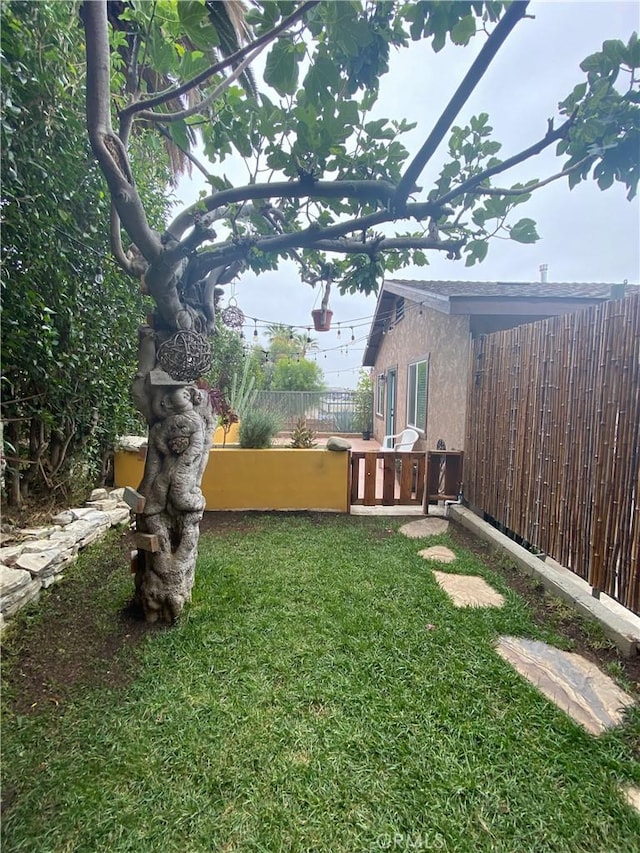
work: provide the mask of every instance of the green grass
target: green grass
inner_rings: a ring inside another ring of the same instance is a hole
[[[128,687],[77,692],[62,713],[54,708],[30,717],[6,711],[3,725],[4,787],[15,794],[3,818],[3,851],[332,851],[408,850],[534,853],[546,851],[629,853],[640,850],[640,819],[621,799],[619,784],[640,782],[640,766],[632,757],[632,742],[640,737],[640,715],[636,706],[623,727],[594,739],[525,682],[492,650],[497,636],[507,633],[562,643],[562,637],[533,623],[526,605],[473,555],[459,549],[455,571],[482,575],[507,597],[502,610],[456,610],[434,581],[428,564],[416,554],[425,543],[388,532],[398,525],[390,518],[251,516],[243,528],[202,537],[193,605],[176,628],[151,634],[140,647],[119,652],[139,659]],[[119,600],[128,581],[125,572],[110,594]],[[451,544],[445,535],[428,541]]]

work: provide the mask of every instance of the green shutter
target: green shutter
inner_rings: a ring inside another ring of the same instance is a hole
[[[411,364],[408,369],[408,383],[407,406],[407,426],[414,426],[416,422],[415,420],[416,410],[416,364]]]
[[[424,430],[426,429],[427,384],[427,362],[423,361],[416,365],[417,370],[416,409],[416,419],[415,423],[418,428]]]

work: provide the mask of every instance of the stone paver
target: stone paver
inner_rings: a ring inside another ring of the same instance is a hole
[[[456,559],[455,553],[445,546],[437,545],[422,550],[418,552],[418,556],[420,556],[427,560],[435,561],[446,564],[451,563]]]
[[[640,788],[629,785],[622,788],[623,797],[630,806],[640,813]]]
[[[399,528],[399,532],[410,538],[425,538],[431,536],[439,535],[446,532],[450,523],[442,518],[422,518],[408,523]]]
[[[634,699],[620,688],[594,664],[577,654],[564,651],[535,640],[512,637],[500,637],[497,646],[497,652],[524,677],[533,684],[549,699],[592,734],[597,735],[623,722],[623,710],[634,703]]]
[[[434,571],[434,576],[437,582],[451,598],[457,607],[501,607],[504,603],[504,597],[490,586],[483,578],[477,576],[452,574]]]

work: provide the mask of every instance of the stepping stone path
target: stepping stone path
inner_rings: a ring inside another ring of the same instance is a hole
[[[452,574],[434,571],[434,577],[443,590],[449,595],[456,607],[502,607],[504,603],[504,597],[490,586],[483,578],[476,576]]]
[[[455,553],[445,546],[439,545],[418,551],[418,555],[427,560],[436,561],[443,564],[447,564],[455,561],[456,557]]]
[[[0,629],[4,624],[4,619],[11,616],[31,601],[37,600],[41,589],[48,587],[63,577],[63,570],[75,560],[79,551],[103,536],[110,527],[130,522],[130,509],[123,499],[124,489],[95,489],[85,507],[73,508],[57,514],[52,520],[52,525],[18,530],[9,537],[4,533],[2,541],[10,543],[0,548]]]
[[[631,786],[625,786],[622,790],[623,797],[630,806],[640,813],[640,788]]]
[[[399,532],[409,538],[424,538],[444,533],[448,530],[449,522],[441,518],[423,518],[405,524],[399,528]]]
[[[558,707],[593,735],[597,735],[623,722],[623,710],[634,704],[634,699],[619,687],[594,664],[577,654],[563,651],[539,641],[512,637],[501,637],[496,647],[497,653]],[[451,598],[457,607],[502,607],[505,598],[494,589],[481,577],[434,571],[435,580]],[[424,538],[446,532],[449,522],[436,518],[425,518],[404,525],[398,531],[409,538]],[[419,551],[418,555],[426,560],[447,564],[455,562],[456,554],[444,545],[435,545]],[[619,790],[628,804],[640,813],[640,788],[628,784]]]
[[[579,655],[555,648],[540,641],[511,637],[501,637],[497,645],[498,653],[548,698],[592,734],[597,735],[623,722],[623,709],[635,704],[633,698],[620,688],[594,664]]]

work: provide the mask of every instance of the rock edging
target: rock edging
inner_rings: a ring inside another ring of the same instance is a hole
[[[95,488],[84,507],[71,508],[55,515],[49,525],[18,530],[7,545],[0,546],[0,629],[5,626],[5,621],[29,603],[38,599],[41,589],[45,589],[63,578],[63,570],[76,560],[79,551],[102,537],[112,527],[130,522],[130,507],[123,501],[124,488],[111,490]]]

